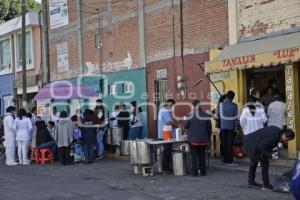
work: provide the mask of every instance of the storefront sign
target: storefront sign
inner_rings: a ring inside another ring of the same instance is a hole
[[[69,70],[69,66],[68,51],[68,43],[66,42],[62,43],[57,45],[57,68],[58,72],[62,72],[67,71]]]
[[[296,47],[294,48],[290,48],[277,50],[269,52],[254,54],[238,57],[230,58],[222,60],[210,62],[208,65],[207,70],[208,73],[213,73],[232,70],[238,69],[242,69],[256,67],[268,66],[272,66],[280,64],[289,64],[293,62],[297,62],[300,58],[300,47]]]
[[[68,24],[69,23],[68,14],[68,1],[66,0],[49,0],[49,7],[50,25],[50,29],[54,29]]]
[[[159,69],[161,70],[156,70],[156,77],[159,78],[166,78],[167,76],[167,70],[165,69]]]
[[[293,76],[292,65],[286,65],[285,69],[286,77],[286,93],[287,115],[287,125],[289,129],[294,129],[294,109],[292,104],[293,104],[294,97],[293,94],[294,94],[293,87]]]
[[[299,48],[291,48],[293,49],[278,50],[273,52],[273,55],[279,59],[280,58],[290,58],[295,57],[296,53],[300,52],[299,51]]]
[[[224,60],[223,61],[223,67],[233,67],[237,65],[241,65],[243,64],[245,65],[250,63],[254,63],[256,59],[256,56],[254,55],[248,55],[250,56],[245,56],[233,58],[228,59]]]

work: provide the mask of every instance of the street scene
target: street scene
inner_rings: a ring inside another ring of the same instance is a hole
[[[0,0],[0,198],[5,200],[14,199],[165,199],[275,199],[300,200],[300,27],[300,0],[83,0]]]

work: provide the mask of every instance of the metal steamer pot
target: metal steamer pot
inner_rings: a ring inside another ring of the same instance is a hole
[[[105,142],[107,145],[111,145],[112,144],[112,140],[111,131],[112,130],[108,129],[105,135]]]
[[[121,141],[120,151],[120,155],[123,156],[129,156],[130,154],[130,145],[132,141],[128,140],[125,140]]]
[[[131,164],[136,165],[144,165],[151,164],[153,161],[153,157],[151,153],[151,148],[149,144],[148,145],[147,140],[135,140],[130,142],[130,158]]]
[[[179,176],[181,176],[189,174],[191,170],[191,166],[190,163],[191,163],[190,159],[190,154],[189,149],[187,145],[181,145],[179,149],[177,151],[173,152],[173,167],[174,175]]]
[[[113,127],[111,130],[111,145],[120,146],[120,144],[123,139],[123,128],[117,127]]]

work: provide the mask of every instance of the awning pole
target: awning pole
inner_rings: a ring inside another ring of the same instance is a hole
[[[205,74],[205,70],[203,69],[202,64],[198,63],[200,64],[198,64],[203,73],[207,78],[209,81],[213,86],[219,94],[221,97],[222,95],[221,93],[214,83],[210,78],[209,76]]]

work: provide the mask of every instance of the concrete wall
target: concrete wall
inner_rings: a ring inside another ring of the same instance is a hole
[[[289,32],[300,30],[300,0],[238,0],[238,29],[239,35],[242,40],[247,38],[251,39],[260,38],[265,36]]]

